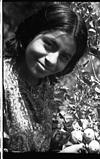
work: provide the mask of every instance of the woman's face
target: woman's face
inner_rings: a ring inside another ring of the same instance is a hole
[[[25,53],[26,59],[26,63],[29,70],[32,74],[34,76],[37,78],[43,78],[50,75],[63,71],[75,53],[76,51],[76,45],[74,40],[72,36],[65,33],[61,31],[54,31],[50,32],[42,33],[35,37],[28,45],[26,49],[26,55]]]

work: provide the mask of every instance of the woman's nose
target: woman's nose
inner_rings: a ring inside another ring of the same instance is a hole
[[[45,63],[47,66],[51,66],[49,65],[54,66],[55,66],[58,60],[59,54],[59,52],[55,52],[57,53],[49,53],[45,58]]]

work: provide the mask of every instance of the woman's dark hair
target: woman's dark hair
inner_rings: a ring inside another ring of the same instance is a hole
[[[24,58],[25,54],[25,50],[30,41],[36,36],[40,33],[44,31],[53,30],[59,30],[69,33],[67,34],[72,34],[75,40],[76,44],[76,52],[75,54],[63,72],[57,74],[58,76],[71,72],[73,69],[78,60],[82,57],[85,51],[87,44],[87,30],[86,25],[83,19],[78,15],[72,11],[70,7],[64,4],[51,2],[52,3],[48,3],[41,8],[38,12],[36,12],[32,15],[23,21],[19,26],[15,33],[15,37],[10,40],[10,44],[8,41],[7,44],[9,45],[9,49],[12,46],[16,49],[15,50],[16,55],[14,55],[18,61]],[[8,50],[12,51],[11,50],[11,49]]]

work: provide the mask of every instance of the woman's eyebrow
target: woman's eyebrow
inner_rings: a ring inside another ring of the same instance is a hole
[[[55,38],[61,37],[65,35],[66,37],[66,33],[60,33],[59,35],[55,35],[47,33],[45,35],[46,37]]]
[[[56,40],[55,38],[47,36],[46,36],[42,37],[42,38],[44,42],[48,42],[52,44],[55,44],[58,48],[59,46],[59,45]]]
[[[54,37],[56,38],[61,37],[65,35],[66,37],[66,33],[62,33],[62,34],[55,36]]]
[[[43,36],[44,39],[47,38],[56,42],[56,40],[60,37],[65,36],[63,35],[67,36],[66,35],[65,33],[55,36],[56,35],[50,35],[48,34]]]

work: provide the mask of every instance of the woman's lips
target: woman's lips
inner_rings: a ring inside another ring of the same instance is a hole
[[[38,63],[40,67],[44,70],[44,69],[48,70],[47,69],[40,61],[36,62]]]
[[[48,67],[43,64],[39,61],[38,62],[39,66],[44,70],[44,69],[50,72],[53,72],[54,70],[54,68],[50,67]]]

